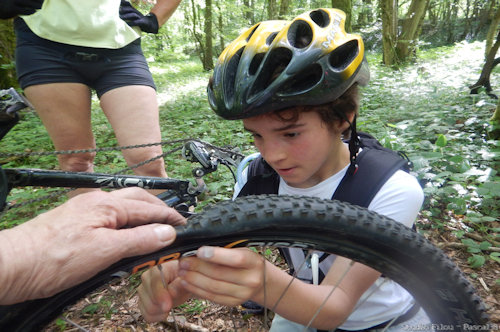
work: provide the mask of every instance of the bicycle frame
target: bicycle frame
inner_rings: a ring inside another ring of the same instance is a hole
[[[202,143],[194,141],[188,141],[183,148],[183,155],[188,161],[200,163],[201,167],[195,168],[192,172],[196,184],[186,180],[167,178],[131,175],[122,175],[95,173],[61,171],[34,169],[0,168],[0,212],[6,207],[6,198],[11,189],[15,187],[37,186],[50,187],[83,188],[111,188],[140,187],[146,189],[163,189],[167,191],[158,196],[167,204],[185,213],[189,207],[196,205],[196,197],[205,191],[206,186],[202,178],[206,174],[216,171],[219,163],[236,166],[239,160],[234,154],[220,153],[213,151],[207,151]],[[27,107],[32,107],[29,102],[12,88],[5,90],[0,90],[0,141],[19,120],[18,111]]]

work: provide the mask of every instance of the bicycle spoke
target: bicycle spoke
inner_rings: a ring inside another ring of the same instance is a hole
[[[316,312],[310,320],[306,327],[306,329],[311,326],[313,322],[325,305],[333,293],[344,279],[347,274],[354,264],[356,262],[352,261],[351,261],[348,268],[344,271],[341,277],[337,282],[337,283],[332,286],[332,288]]]
[[[161,264],[157,265],[157,270],[158,268],[161,278],[161,279],[164,289],[167,289],[167,284],[163,273],[163,269]],[[170,315],[172,316],[176,332],[179,332],[179,330],[176,318],[175,313],[173,309],[170,310]]]
[[[263,267],[264,292],[264,303],[267,303],[267,283],[265,282],[267,278],[266,267],[267,266],[266,262],[266,258],[267,257],[263,256],[263,263],[264,269]],[[267,307],[264,307],[264,321],[263,323],[265,329],[267,327],[268,317],[268,311]],[[268,248],[266,245],[263,249],[263,252],[266,253]]]
[[[271,311],[275,311],[277,307],[277,306],[281,301],[285,295],[289,288],[293,282],[293,281],[297,279],[297,275],[300,270],[302,270],[306,263],[312,252],[313,251],[309,251],[307,255],[297,270],[294,270],[294,273],[292,274],[292,278],[276,302],[271,309]]]
[[[88,330],[76,323],[69,319],[69,318],[62,316],[61,319],[75,327],[79,330],[85,332],[90,332],[90,330]]]

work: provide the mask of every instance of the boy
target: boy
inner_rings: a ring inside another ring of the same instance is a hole
[[[253,162],[260,174],[243,173],[243,182],[237,184],[235,196],[275,192],[281,195],[302,195],[331,199],[342,179],[354,176],[358,169],[358,158],[362,153],[355,127],[359,105],[358,86],[368,83],[369,74],[361,38],[344,32],[345,13],[334,9],[320,9],[305,13],[290,22],[278,21],[263,22],[246,31],[226,48],[221,55],[208,86],[209,103],[217,114],[227,119],[242,119],[245,130],[251,134],[262,157]],[[313,331],[317,329],[374,330],[389,327],[386,331],[399,331],[408,326],[429,323],[428,318],[406,291],[392,281],[381,277],[380,273],[359,263],[353,263],[344,277],[345,268],[352,264],[348,259],[330,257],[330,264],[320,284],[293,281],[274,311],[276,315],[270,331],[303,331],[334,285],[338,285],[307,330]],[[142,313],[148,321],[162,320],[172,306],[182,303],[191,294],[225,305],[237,305],[249,300],[270,308],[275,305],[292,277],[250,250],[203,247],[198,250],[197,257],[190,257],[168,265],[163,272],[169,284],[166,290],[161,284],[159,273],[155,268],[145,274],[139,292]],[[423,200],[423,193],[416,179],[403,171],[395,171],[370,201],[368,208],[412,227]],[[342,140],[350,136],[348,145]]]

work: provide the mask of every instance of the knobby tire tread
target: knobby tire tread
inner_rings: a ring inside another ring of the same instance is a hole
[[[401,224],[363,208],[338,201],[313,198],[267,195],[241,197],[234,201],[225,201],[207,208],[201,213],[190,218],[187,226],[179,227],[176,241],[172,245],[152,254],[124,259],[98,274],[86,282],[46,299],[35,300],[9,306],[0,306],[0,331],[37,331],[58,316],[62,310],[90,292],[104,285],[119,275],[130,273],[134,266],[175,253],[191,252],[202,245],[226,245],[234,241],[245,239],[267,245],[290,242],[307,245],[312,249],[332,252],[355,260],[370,266],[404,286],[422,305],[435,324],[453,325],[458,332],[466,325],[486,324],[488,320],[484,306],[471,284],[451,260],[422,236]]]

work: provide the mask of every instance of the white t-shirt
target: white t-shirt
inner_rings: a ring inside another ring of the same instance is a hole
[[[406,312],[414,303],[412,296],[396,283],[386,278],[381,277],[370,287],[360,299],[356,308],[340,328],[348,330],[365,329],[387,321]],[[368,207],[368,209],[393,219],[409,227],[413,225],[424,199],[423,191],[415,177],[403,171],[399,170],[392,175],[376,194]],[[309,188],[295,188],[288,185],[284,180],[280,178],[279,195],[294,195],[311,196],[330,200],[347,171],[348,167],[344,169],[318,184]],[[241,183],[236,183],[234,197],[236,197],[247,181],[247,168],[241,175]]]

